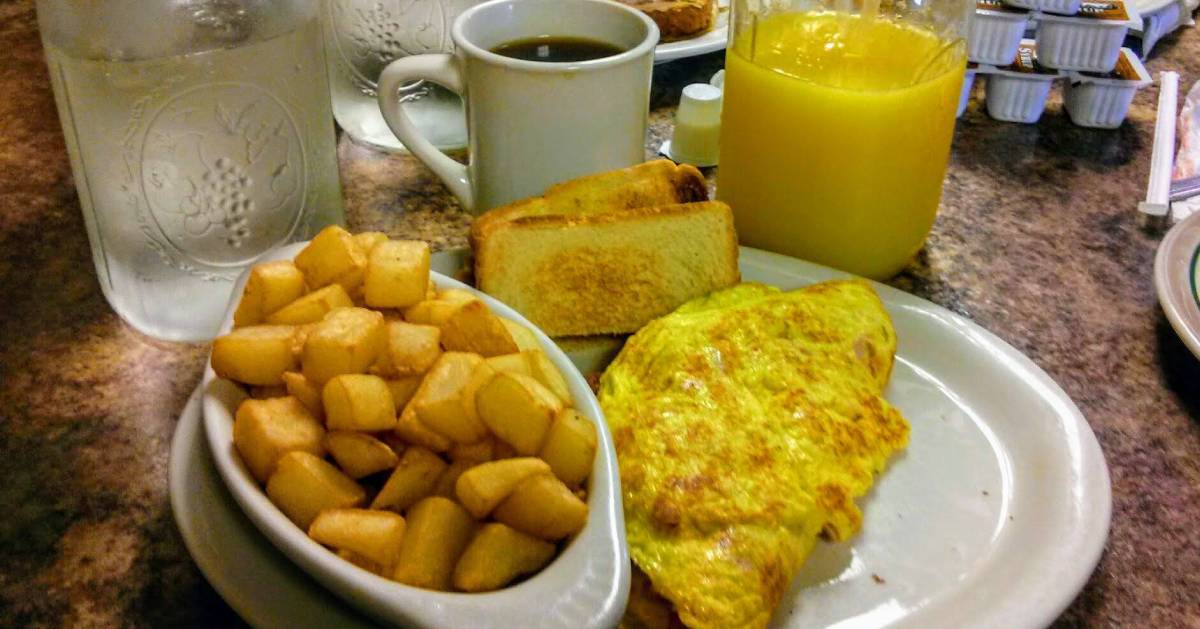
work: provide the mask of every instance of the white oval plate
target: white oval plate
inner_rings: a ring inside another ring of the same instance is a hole
[[[1108,472],[1095,437],[1075,405],[1044,372],[1008,344],[964,318],[907,293],[879,284],[875,285],[895,322],[899,341],[898,357],[886,398],[902,410],[913,426],[910,446],[881,477],[874,490],[861,501],[865,516],[862,533],[846,544],[819,543],[776,615],[775,627],[1036,627],[1048,625],[1072,600],[1094,568],[1106,539],[1112,505]],[[793,288],[846,275],[822,266],[742,247],[740,263],[743,279]],[[251,557],[277,552],[251,528],[243,525],[241,538],[226,537],[225,548],[189,543],[190,551]],[[569,354],[585,373],[613,351],[602,343],[595,348],[577,344]],[[248,611],[288,613],[288,605],[273,605],[266,597],[246,595],[233,607],[257,625]],[[441,273],[452,274],[463,265],[464,251],[435,253],[433,265]],[[234,565],[197,555],[197,561],[223,596],[236,575],[213,576],[204,565]],[[172,492],[178,518],[187,501],[178,499],[173,475]],[[227,512],[234,508],[228,501],[211,506]],[[293,597],[309,595],[297,586]],[[305,621],[298,612],[287,620]]]
[[[729,0],[718,0],[718,11],[715,23],[711,30],[694,38],[658,44],[655,49],[655,64],[662,63],[695,56],[724,49],[727,45],[728,35],[728,23],[730,12]]]
[[[1168,232],[1158,247],[1154,268],[1154,280],[1159,301],[1172,327],[1194,355],[1200,360],[1200,285],[1200,213],[1196,213],[1177,224]]]
[[[589,512],[586,526],[546,568],[519,584],[495,592],[472,594],[438,592],[412,587],[384,579],[343,560],[307,536],[272,503],[242,463],[232,442],[233,413],[246,394],[232,382],[218,378],[208,365],[202,383],[205,433],[216,468],[232,496],[260,532],[303,570],[364,613],[390,624],[449,628],[531,626],[574,628],[612,626],[621,617],[628,594],[630,573],[614,448],[599,408],[589,386],[559,347],[521,316],[498,301],[444,275],[432,273],[432,280],[441,288],[455,287],[478,293],[494,313],[532,328],[547,356],[565,376],[578,412],[597,425],[599,446],[590,481]],[[307,243],[296,243],[272,251],[259,260],[292,259]],[[232,328],[232,316],[237,300],[232,298],[220,333]],[[231,295],[240,296],[246,277],[243,273]]]

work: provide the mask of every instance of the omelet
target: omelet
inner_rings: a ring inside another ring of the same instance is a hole
[[[906,447],[910,425],[882,396],[894,361],[896,338],[892,323],[874,290],[865,281],[834,281],[788,292],[760,284],[741,284],[688,303],[633,335],[600,379],[599,398],[616,443],[630,554],[657,594],[669,601],[682,624],[697,629],[764,627],[819,536],[842,541],[857,533],[863,517],[854,499],[865,494],[894,453]],[[631,603],[631,613],[647,606]]]

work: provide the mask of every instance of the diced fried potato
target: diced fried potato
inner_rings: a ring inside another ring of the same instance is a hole
[[[288,371],[282,375],[287,393],[299,400],[312,415],[320,421],[324,416],[324,408],[321,396],[321,389],[309,381],[301,373]]]
[[[402,541],[396,568],[393,574],[394,580],[413,586],[436,590],[449,590],[453,570],[474,532],[475,524],[468,513],[456,503],[443,497],[431,496],[414,505],[407,515],[407,529]]]
[[[293,326],[294,330],[292,337],[292,341],[291,345],[293,354],[296,358],[297,362],[302,358],[304,344],[305,344],[309,335],[316,326],[316,323],[307,323]]]
[[[595,426],[575,410],[567,408],[557,414],[551,426],[545,442],[539,454],[540,458],[548,463],[556,476],[568,486],[576,486],[583,482],[591,473],[597,448],[597,438]]]
[[[516,457],[517,453],[513,447],[506,442],[493,437],[494,443],[495,443],[493,455],[493,460],[497,460],[508,459]]]
[[[233,443],[240,457],[253,476],[261,483],[266,482],[274,471],[277,460],[289,451],[301,450],[320,456],[324,454],[322,442],[325,431],[316,418],[295,398],[286,397],[263,400],[244,400],[236,410],[233,431]]]
[[[410,402],[418,389],[423,379],[422,375],[417,375],[387,380],[388,387],[391,391],[397,414]]]
[[[398,455],[386,444],[373,436],[359,432],[341,431],[334,430],[327,433],[324,440],[324,445],[342,470],[352,478],[357,479],[385,470],[394,468],[399,460]]]
[[[476,518],[484,518],[528,477],[539,474],[552,474],[549,465],[540,459],[531,457],[500,460],[479,464],[465,471],[456,482],[456,495],[465,508]]]
[[[429,277],[430,251],[428,245],[420,241],[389,241],[378,244],[371,250],[363,281],[364,298],[367,304],[373,307],[402,308],[414,305],[425,298]]]
[[[461,305],[441,325],[443,346],[449,351],[473,352],[486,357],[513,353],[518,351],[518,347],[500,318],[493,314],[483,302],[476,300]]]
[[[389,509],[400,512],[432,493],[439,477],[447,467],[446,463],[434,453],[424,448],[414,446],[406,449],[389,478],[371,503],[371,509]]]
[[[588,512],[588,506],[556,477],[548,474],[530,476],[519,484],[511,493],[493,512],[494,519],[522,532],[547,541],[555,541],[569,536],[581,530],[586,523]]]
[[[438,291],[436,299],[449,303],[462,305],[474,301],[478,301],[479,297],[471,291],[459,288],[447,288]]]
[[[347,292],[341,285],[334,284],[309,293],[280,308],[266,317],[267,322],[273,324],[280,324],[299,325],[319,322],[331,311],[338,308],[347,308],[353,306],[353,302]]]
[[[330,463],[308,452],[302,451],[292,451],[282,456],[277,462],[275,471],[268,480],[266,490],[268,496],[278,508],[302,529],[307,530],[319,513],[327,509],[357,507],[365,501],[365,493],[360,486]]]
[[[501,322],[510,334],[520,351],[533,350],[540,350],[541,346],[533,332],[528,328],[523,325],[509,319],[501,317]]]
[[[310,288],[316,289],[335,283],[340,284],[348,293],[352,293],[362,284],[364,271],[367,265],[367,258],[351,234],[341,227],[335,225],[323,228],[295,258],[294,263],[303,273]]]
[[[525,456],[534,455],[540,451],[553,418],[563,407],[561,400],[532,377],[511,373],[500,373],[481,387],[476,395],[476,409],[481,420],[499,439],[510,444],[518,454]]]
[[[456,484],[459,477],[465,471],[476,464],[470,461],[455,461],[448,466],[439,477],[431,494],[452,499],[456,498]]]
[[[404,310],[404,319],[408,322],[416,324],[431,325],[440,327],[461,305],[437,300],[424,300]]]
[[[289,326],[262,325],[238,328],[214,340],[211,359],[212,367],[218,376],[250,385],[272,385],[283,384],[282,373],[295,369],[296,359],[292,352],[292,340],[293,328]]]
[[[461,444],[457,443],[452,446],[447,453],[451,461],[456,462],[464,462],[473,465],[490,461],[496,458],[494,454],[496,446],[496,441],[494,437],[489,437],[477,443],[471,444]]]
[[[286,388],[282,385],[255,385],[250,387],[249,396],[254,399],[267,399],[280,397],[284,397],[288,395]]]
[[[322,385],[336,375],[364,373],[384,348],[386,341],[386,332],[382,316],[378,313],[364,308],[341,308],[330,312],[310,333],[305,343],[301,362],[304,375],[315,384]]]
[[[302,296],[305,290],[305,279],[302,273],[291,261],[281,260],[257,264],[251,268],[243,293],[233,317],[235,327],[257,324],[263,322],[266,317]]]
[[[351,551],[345,550],[337,550],[336,553],[339,557],[369,572],[388,578],[390,577],[390,571],[385,570],[379,564]]]
[[[519,373],[528,376],[533,376],[526,354],[522,352],[516,353],[500,355],[487,358],[486,361],[495,371],[507,373]]]
[[[389,378],[423,374],[430,369],[442,353],[440,342],[441,333],[439,327],[407,323],[400,320],[386,323],[388,340],[386,350],[382,353],[373,370],[381,375]]]
[[[423,424],[418,417],[411,403],[401,411],[397,424],[394,430],[395,434],[409,444],[420,446],[436,452],[445,452],[450,448],[453,442],[446,437],[432,430]]]
[[[464,551],[456,566],[453,576],[453,584],[457,589],[467,592],[479,592],[495,590],[503,587],[519,576],[536,572],[548,564],[555,554],[555,546],[499,523],[488,523],[481,527]]]
[[[523,352],[526,356],[533,377],[554,394],[567,406],[571,406],[573,402],[566,380],[562,374],[545,353],[539,350]]]
[[[461,402],[465,415],[465,420],[474,426],[477,432],[481,431],[486,436],[488,432],[486,426],[479,417],[476,405],[476,397],[478,390],[488,383],[496,375],[496,371],[484,361],[476,366],[462,391]]]
[[[382,433],[376,436],[377,438],[388,446],[397,456],[402,455],[405,450],[411,445],[394,432],[392,433]]]
[[[431,300],[436,299],[437,295],[437,287],[431,276],[427,283],[426,295],[425,300]]]
[[[355,234],[353,236],[355,243],[363,254],[368,256],[376,245],[388,241],[388,236],[381,232],[373,232],[369,231]]]
[[[319,513],[308,529],[308,535],[317,542],[337,550],[349,551],[374,563],[386,570],[395,564],[407,524],[403,517],[392,512],[360,509],[328,509]]]
[[[487,436],[487,428],[473,415],[469,416],[463,400],[463,395],[477,367],[484,364],[482,358],[475,354],[455,352],[445,352],[426,375],[410,404],[422,424],[455,442],[464,443],[475,443]]]
[[[342,374],[332,378],[324,385],[322,396],[326,417],[326,425],[330,430],[381,431],[393,429],[397,422],[397,416],[390,390],[386,382],[377,376],[361,374]]]

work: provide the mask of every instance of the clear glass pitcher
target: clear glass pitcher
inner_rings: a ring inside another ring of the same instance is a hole
[[[933,223],[939,203],[966,63],[965,34],[974,3],[969,0],[919,0],[911,3],[871,0],[733,0],[732,31],[726,61],[717,196],[732,207],[741,242],[879,279],[896,274],[918,253]]]
[[[214,335],[229,298],[233,280],[250,261],[275,246],[307,237],[324,225],[343,221],[335,141],[316,0],[37,0],[38,17],[48,65],[100,285],[112,308],[133,327],[152,336],[173,340],[203,340]]]

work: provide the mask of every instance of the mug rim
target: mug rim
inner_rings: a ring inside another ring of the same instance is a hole
[[[553,72],[597,70],[620,65],[654,52],[660,37],[660,33],[656,23],[646,14],[627,5],[610,0],[559,0],[563,2],[591,3],[605,6],[612,10],[618,10],[639,20],[647,29],[645,37],[634,47],[615,55],[582,61],[558,62],[536,61],[512,58],[492,52],[470,41],[464,34],[464,24],[477,13],[498,5],[521,3],[528,0],[489,0],[466,10],[454,20],[451,30],[451,36],[457,50],[463,51],[470,56],[490,64],[532,72]]]

